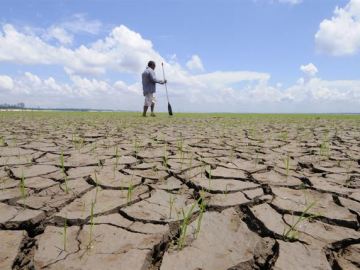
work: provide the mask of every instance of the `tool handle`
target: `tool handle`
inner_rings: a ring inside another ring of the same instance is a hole
[[[166,94],[168,103],[169,103],[169,100],[167,87],[167,83],[165,83]],[[162,61],[162,66],[163,76],[164,82],[166,80],[165,77],[164,66]]]

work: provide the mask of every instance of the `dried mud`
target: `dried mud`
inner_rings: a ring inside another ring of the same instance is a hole
[[[209,116],[141,118],[137,116],[124,114],[66,113],[0,113],[0,269],[111,269],[154,270],[187,269],[191,270],[284,269],[359,269],[360,233],[360,118],[314,117],[255,117],[239,116],[213,117]]]

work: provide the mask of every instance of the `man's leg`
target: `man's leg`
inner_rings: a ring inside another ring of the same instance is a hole
[[[146,117],[146,113],[150,104],[149,105],[150,101],[149,103],[150,99],[150,94],[146,94],[145,97],[144,104],[143,113],[143,117]]]
[[[148,106],[145,106],[144,104],[143,110],[143,114],[144,118],[146,115],[147,109],[148,111]]]
[[[151,105],[151,116],[155,116],[154,112],[155,102],[155,98],[152,94]]]

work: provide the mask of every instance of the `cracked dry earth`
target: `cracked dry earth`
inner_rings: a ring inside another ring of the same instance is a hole
[[[159,270],[186,269],[192,270],[279,269],[360,269],[360,264],[360,119],[356,117],[329,117],[239,116],[213,117],[209,116],[141,118],[132,114],[82,113],[0,113],[0,269],[90,269]]]

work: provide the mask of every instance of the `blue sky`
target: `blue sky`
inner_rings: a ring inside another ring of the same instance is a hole
[[[78,107],[112,109],[140,110],[143,102],[140,81],[140,73],[150,58],[159,62],[164,61],[168,75],[170,96],[176,111],[287,112],[359,112],[360,104],[360,0],[192,0],[125,1],[95,0],[86,1],[2,0],[0,11],[0,102],[24,102],[30,106],[55,107]],[[158,110],[166,110],[166,105],[163,86],[157,86]],[[161,70],[156,69],[158,77],[162,77]]]

